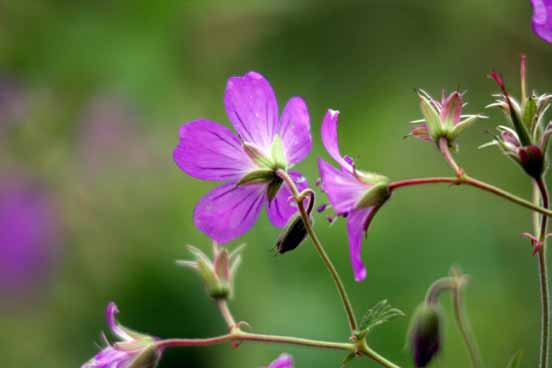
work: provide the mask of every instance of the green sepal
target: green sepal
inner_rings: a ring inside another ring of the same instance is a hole
[[[536,120],[537,110],[537,104],[534,96],[531,96],[526,102],[523,109],[523,122],[530,132],[531,131],[532,131]]]
[[[350,352],[350,353],[346,355],[341,363],[340,368],[343,368],[347,366],[356,356],[357,355],[353,352]]]
[[[388,181],[384,181],[373,185],[363,196],[360,200],[356,205],[356,209],[364,208],[368,208],[376,205],[380,205],[388,199],[391,193]]]
[[[272,182],[271,180],[269,184],[267,187],[267,196],[270,203],[274,199],[283,183],[282,179],[278,177],[273,177]]]
[[[430,134],[434,139],[441,135],[442,129],[440,117],[437,111],[431,102],[428,98],[418,93],[420,98],[420,107]]]
[[[279,135],[276,135],[273,141],[271,149],[272,159],[274,167],[275,168],[287,169],[287,162],[286,158],[283,144],[281,139]]]
[[[130,364],[127,368],[155,368],[158,364],[161,356],[160,352],[156,347],[154,343],[152,345],[140,353]]]
[[[516,132],[517,133],[521,143],[523,146],[527,146],[531,144],[531,140],[528,129],[514,108],[513,104],[511,102],[508,97],[505,97],[509,106],[510,116]]]
[[[510,359],[506,368],[519,368],[521,365],[521,361],[523,356],[523,352],[520,350],[521,351],[517,351]]]
[[[256,164],[262,168],[273,168],[273,163],[271,157],[260,148],[254,144],[249,143],[244,141],[243,146],[244,150],[246,153]]]
[[[238,181],[237,186],[241,185],[252,184],[267,183],[271,183],[275,177],[273,169],[258,169],[253,171],[252,171],[245,175]]]

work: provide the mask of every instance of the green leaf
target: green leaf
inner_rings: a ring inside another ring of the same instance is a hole
[[[368,311],[361,320],[360,327],[363,330],[367,333],[373,328],[398,317],[403,317],[406,315],[400,309],[392,307],[387,300],[382,300],[375,305],[370,309]]]
[[[352,353],[347,354],[343,360],[340,366],[340,368],[343,368],[347,366],[355,357],[356,356],[355,353],[351,352]]]
[[[524,353],[520,350],[513,355],[509,362],[507,366],[507,368],[518,368],[521,366],[521,362],[523,354]]]

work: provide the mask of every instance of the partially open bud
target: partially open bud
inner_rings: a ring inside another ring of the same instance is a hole
[[[442,321],[441,312],[438,304],[424,302],[418,307],[413,316],[409,331],[409,340],[411,352],[412,353],[415,367],[426,367],[441,349],[442,329]]]
[[[227,299],[231,296],[233,289],[233,279],[241,261],[241,256],[240,254],[242,247],[239,247],[234,251],[230,253],[225,249],[214,243],[213,247],[214,251],[214,257],[213,261],[204,253],[197,248],[190,245],[188,247],[189,251],[194,255],[195,260],[178,260],[176,264],[195,270],[201,277],[206,287],[209,296],[215,299]]]
[[[288,222],[288,223],[280,235],[275,245],[275,247],[280,255],[293,250],[297,248],[304,240],[307,236],[307,230],[300,214],[295,214]],[[311,222],[312,224],[312,217]]]

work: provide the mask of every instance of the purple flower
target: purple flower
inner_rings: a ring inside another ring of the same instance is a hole
[[[484,116],[478,115],[462,115],[462,110],[465,105],[463,101],[463,93],[455,91],[447,96],[444,90],[442,93],[442,97],[440,102],[434,99],[427,93],[420,89],[418,93],[420,100],[420,106],[424,118],[419,120],[412,121],[412,123],[417,124],[411,131],[410,135],[426,141],[437,141],[441,138],[446,138],[451,142],[459,136],[463,131],[474,123],[479,118],[485,118]]]
[[[0,294],[11,294],[24,292],[30,287],[45,279],[49,270],[49,266],[54,250],[54,246],[58,237],[56,215],[54,207],[45,190],[37,183],[21,175],[5,172],[6,176],[1,179],[0,184]]]
[[[288,354],[284,353],[283,353],[267,367],[265,368],[293,368],[294,364],[292,356]]]
[[[152,368],[156,367],[163,351],[155,346],[155,339],[150,336],[141,334],[133,331],[117,323],[115,316],[119,312],[116,305],[113,302],[108,304],[107,311],[107,318],[108,324],[113,334],[118,337],[120,341],[113,344],[109,344],[88,362],[84,364],[81,368],[128,368],[133,367],[148,368]]]
[[[262,208],[266,203],[269,220],[277,227],[283,227],[298,208],[288,200],[293,194],[276,174],[277,169],[287,170],[305,158],[311,149],[310,120],[306,104],[301,97],[293,97],[287,103],[280,117],[278,117],[278,104],[271,86],[263,76],[255,72],[250,72],[240,77],[236,76],[229,79],[226,88],[224,102],[227,114],[238,135],[215,121],[197,120],[186,123],[180,129],[180,141],[174,151],[173,157],[178,166],[189,175],[199,179],[224,182],[203,196],[194,211],[194,223],[200,230],[219,243],[225,243],[242,235],[255,223]],[[289,170],[289,174],[301,190],[307,187],[306,179],[297,171]]]
[[[530,0],[533,7],[532,25],[532,29],[539,37],[548,42],[552,43],[552,0]]]
[[[361,259],[361,248],[362,236],[367,233],[368,226],[379,209],[388,198],[390,194],[388,186],[389,179],[378,174],[363,172],[357,170],[352,159],[347,156],[342,156],[339,150],[337,137],[338,111],[329,110],[325,116],[322,125],[322,141],[330,156],[340,165],[340,169],[335,168],[320,158],[318,159],[320,175],[322,182],[322,189],[327,195],[332,206],[337,214],[347,218],[347,228],[349,240],[350,254],[355,280],[362,281],[366,276],[366,269]]]

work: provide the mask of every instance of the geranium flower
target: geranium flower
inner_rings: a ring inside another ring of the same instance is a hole
[[[271,364],[265,368],[293,368],[294,364],[292,356],[288,354],[282,353],[277,359],[270,363]]]
[[[420,99],[420,106],[424,118],[419,120],[411,121],[416,124],[409,135],[414,136],[425,141],[433,141],[437,142],[440,138],[446,138],[451,143],[467,128],[471,126],[477,119],[486,118],[485,116],[479,115],[462,115],[462,110],[465,105],[463,101],[463,93],[455,91],[447,95],[443,89],[441,102],[434,99],[427,93],[420,89],[417,92]]]
[[[533,7],[532,25],[532,29],[539,37],[548,42],[552,43],[552,0],[530,0]]]
[[[141,334],[131,330],[117,323],[115,316],[119,312],[117,306],[112,301],[107,308],[107,318],[108,324],[113,334],[121,340],[113,344],[109,344],[89,361],[80,368],[139,368],[155,368],[159,361],[162,351],[155,346],[155,339],[150,336]]]
[[[255,72],[250,72],[242,76],[231,77],[227,84],[224,101],[227,114],[237,134],[218,123],[208,120],[197,120],[186,123],[180,128],[180,141],[175,150],[173,157],[178,166],[189,175],[199,179],[224,182],[223,184],[208,192],[197,205],[194,211],[194,224],[211,238],[220,243],[228,242],[242,235],[255,223],[262,208],[266,203],[269,220],[277,227],[283,227],[298,208],[288,200],[292,193],[276,174],[277,169],[286,169],[301,191],[307,187],[306,179],[298,172],[289,169],[307,156],[311,149],[310,120],[306,104],[301,97],[293,97],[287,103],[280,117],[278,117],[278,104],[272,88],[263,76]]]
[[[322,190],[326,193],[332,206],[337,214],[347,218],[347,228],[349,240],[350,255],[355,281],[362,281],[366,276],[366,269],[361,258],[361,249],[362,235],[367,233],[368,227],[378,210],[389,197],[389,179],[377,174],[364,172],[357,170],[352,159],[347,156],[342,156],[339,150],[337,137],[338,111],[328,110],[323,120],[321,133],[324,146],[332,158],[340,165],[340,169],[335,168],[322,159],[318,159]]]

